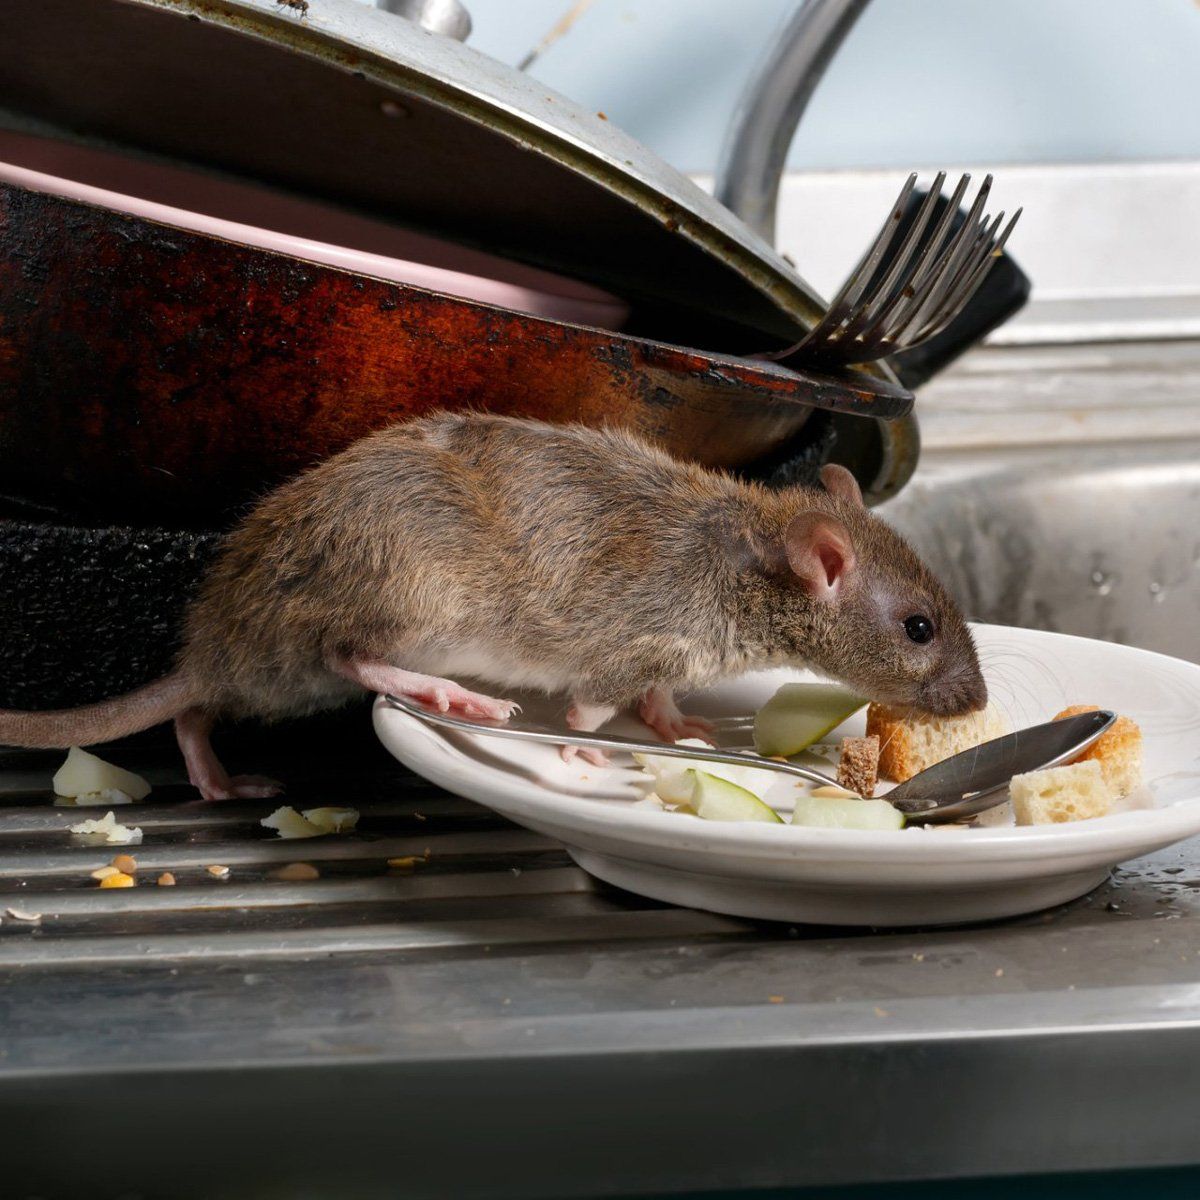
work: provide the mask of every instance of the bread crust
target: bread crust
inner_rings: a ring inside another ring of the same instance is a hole
[[[1118,799],[1125,797],[1142,784],[1142,737],[1140,727],[1130,718],[1119,714],[1111,727],[1086,750],[1071,762],[1076,763],[1092,760],[1098,761],[1111,792]],[[1097,705],[1073,705],[1059,712],[1053,719],[1058,720],[1100,710]]]
[[[880,744],[879,775],[897,782],[903,782],[939,761],[1008,732],[1008,723],[993,706],[978,712],[955,718],[933,717],[899,708],[873,703],[868,707],[866,720],[867,736],[877,736]]]

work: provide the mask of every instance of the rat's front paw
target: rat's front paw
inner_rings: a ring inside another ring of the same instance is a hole
[[[609,765],[609,758],[606,752],[599,748],[566,745],[561,748],[561,755],[564,762],[570,764],[577,756],[592,765],[601,767]]]

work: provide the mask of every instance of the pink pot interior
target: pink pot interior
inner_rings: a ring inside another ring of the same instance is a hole
[[[412,231],[249,184],[47,139],[0,130],[0,181],[58,195],[189,230],[398,283],[412,285],[550,319],[617,331],[629,314],[625,302],[591,285]]]

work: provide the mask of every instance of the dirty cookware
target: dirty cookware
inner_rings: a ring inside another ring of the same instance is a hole
[[[0,188],[0,466],[4,493],[78,519],[220,525],[248,498],[378,426],[435,408],[480,407],[559,420],[605,421],[638,429],[683,458],[749,469],[820,445],[855,470],[872,501],[898,490],[916,463],[910,397],[883,368],[812,375],[746,357],[803,337],[823,306],[795,271],[726,210],[607,121],[513,70],[403,18],[347,0],[312,0],[306,9],[248,0],[4,0],[5,36],[0,42],[0,134],[11,168]],[[500,286],[480,293],[446,278],[464,263],[430,261],[430,246],[467,256],[459,275]],[[396,274],[383,260],[433,268],[433,275]],[[412,257],[379,231],[425,246]],[[217,195],[241,197],[231,208],[204,208]]]
[[[816,407],[894,417],[907,413],[911,398],[901,389],[868,394],[843,381],[575,324],[410,284],[354,273],[307,258],[287,255],[63,197],[61,179],[0,166],[0,466],[5,494],[65,511],[134,521],[150,507],[160,519],[192,524],[219,522],[257,494],[381,426],[439,409],[484,409],[557,421],[610,422],[641,431],[677,455],[716,466],[744,467],[790,443]],[[541,291],[507,284],[509,303],[621,320],[625,307],[593,289]],[[447,277],[449,287],[502,290],[498,280],[405,263]],[[545,290],[558,282],[525,268]],[[87,188],[88,199],[121,197]],[[171,217],[179,210],[158,207],[153,215]]]

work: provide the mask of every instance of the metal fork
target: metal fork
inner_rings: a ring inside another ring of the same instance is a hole
[[[962,175],[933,231],[926,236],[947,175],[940,171],[907,232],[900,235],[906,208],[918,178],[911,173],[876,238],[816,326],[806,337],[784,350],[762,353],[755,357],[777,360],[800,356],[806,365],[837,366],[873,361],[919,345],[942,331],[967,305],[1005,245],[1022,211],[1018,209],[1000,233],[1004,212],[993,219],[982,213],[993,179],[987,175],[960,228],[952,228],[971,177]]]

